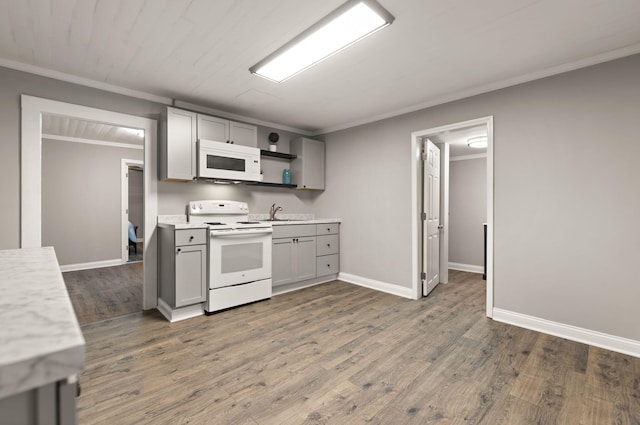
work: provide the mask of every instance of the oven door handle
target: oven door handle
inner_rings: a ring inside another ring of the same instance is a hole
[[[223,233],[210,232],[210,238],[220,238],[222,237],[227,238],[234,238],[246,236],[252,236],[262,234],[269,234],[273,233],[273,229],[261,229],[257,230],[245,231],[231,233],[227,232]]]

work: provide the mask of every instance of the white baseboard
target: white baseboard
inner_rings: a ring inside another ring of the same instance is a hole
[[[493,319],[497,321],[544,333],[586,344],[629,355],[640,358],[640,341],[629,339],[569,325],[509,311],[497,308],[493,308]]]
[[[484,273],[484,267],[475,265],[459,263],[449,262],[448,264],[448,268],[451,269],[460,271],[476,273],[480,273],[480,274]]]
[[[204,313],[204,309],[203,304],[197,304],[189,306],[173,309],[162,299],[159,298],[157,308],[164,317],[171,323],[203,315]]]
[[[335,273],[331,275],[312,279],[287,285],[281,286],[276,286],[272,288],[272,296],[275,296],[318,285],[330,282],[339,278]]]
[[[412,292],[412,288],[404,287],[363,277],[340,272],[337,279],[371,289],[410,299],[414,299]]]
[[[74,264],[64,265],[60,265],[60,271],[65,272],[83,270],[108,267],[123,265],[122,259],[114,259],[112,260],[107,260],[92,262]]]

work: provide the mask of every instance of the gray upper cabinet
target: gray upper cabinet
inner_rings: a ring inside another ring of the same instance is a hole
[[[159,178],[162,180],[191,180],[195,177],[196,171],[196,151],[197,129],[197,114],[192,112],[169,107],[167,107],[166,113],[166,117],[163,121],[164,130],[162,136],[163,139],[160,145],[160,151]]]
[[[232,143],[247,146],[254,147],[258,148],[258,135],[257,126],[252,125],[248,124],[235,122],[231,121],[229,124],[229,128],[230,134],[229,138]]]
[[[221,142],[229,142],[229,121],[221,118],[213,117],[201,114],[197,114],[197,138],[211,140]]]
[[[299,189],[308,189],[325,190],[325,146],[324,142],[301,137],[291,141],[290,150],[291,154],[298,156],[291,163],[292,182],[297,185]]]
[[[203,139],[231,143],[254,147],[258,146],[257,126],[253,125],[235,122],[220,118],[196,113],[167,106],[166,113],[161,122],[162,126],[159,156],[159,180],[191,181],[196,177],[197,171],[197,139]]]
[[[253,147],[257,147],[257,126],[249,124],[239,123],[216,117],[209,116],[201,114],[197,114],[197,138],[236,144]]]

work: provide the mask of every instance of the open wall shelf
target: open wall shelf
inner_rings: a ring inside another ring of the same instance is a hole
[[[261,150],[261,154],[262,156],[275,158],[287,160],[292,160],[297,158],[297,156],[295,155],[285,153],[269,151],[270,150]]]

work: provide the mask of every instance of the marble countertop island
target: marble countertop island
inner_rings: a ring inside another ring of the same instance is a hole
[[[0,399],[81,373],[85,364],[85,341],[75,315],[53,248],[30,248],[0,251]]]

